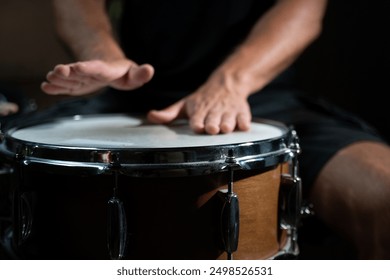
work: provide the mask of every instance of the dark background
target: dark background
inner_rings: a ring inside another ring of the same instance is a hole
[[[323,96],[344,108],[357,114],[376,127],[386,138],[390,141],[389,110],[389,103],[386,98],[390,92],[389,82],[390,70],[390,0],[330,0],[325,18],[323,34],[305,53],[298,62],[300,68],[299,79],[302,86],[311,93]]]
[[[372,124],[390,142],[390,135],[388,110],[390,110],[388,101],[390,72],[389,38],[390,22],[390,0],[330,0],[321,37],[301,56],[297,63],[299,71],[298,79],[300,86],[314,95],[319,95],[356,114]],[[19,96],[35,104],[39,110],[67,97],[54,97],[43,94],[39,87],[47,72],[56,64],[70,62],[72,58],[56,37],[53,24],[53,16],[50,6],[50,0],[31,1],[27,0],[0,0],[0,92],[10,94],[9,99]],[[330,258],[339,259],[355,257],[347,242],[341,239],[314,218],[303,220],[303,229],[300,237],[302,258],[326,259]],[[0,249],[0,259],[3,257]]]

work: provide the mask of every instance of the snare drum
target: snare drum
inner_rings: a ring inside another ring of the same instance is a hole
[[[1,156],[12,169],[13,214],[12,243],[20,258],[33,259],[231,259],[265,259],[288,255],[298,256],[297,229],[300,212],[301,194],[297,163],[299,148],[295,131],[282,124],[268,120],[253,121],[250,131],[218,135],[202,135],[193,133],[185,121],[178,121],[169,125],[159,125],[148,123],[142,118],[117,114],[113,115],[90,115],[66,117],[12,128],[2,134]]]

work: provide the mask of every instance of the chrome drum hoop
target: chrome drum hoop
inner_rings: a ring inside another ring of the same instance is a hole
[[[42,143],[14,138],[14,133],[29,126],[14,127],[5,132],[0,147],[1,153],[7,157],[13,159],[17,158],[26,166],[44,168],[50,172],[69,174],[75,174],[75,169],[79,169],[80,173],[88,175],[110,173],[114,170],[129,176],[140,177],[145,176],[149,177],[201,175],[224,171],[226,167],[225,161],[231,151],[237,163],[237,167],[246,170],[268,168],[289,160],[291,156],[290,144],[292,140],[291,130],[281,123],[263,119],[255,119],[253,123],[273,126],[280,130],[280,136],[252,141],[232,143],[218,145],[171,147],[166,148],[156,147],[149,148],[137,147],[97,147],[92,145],[88,146],[72,146]],[[94,115],[88,116],[75,116],[71,118],[76,120],[93,118]],[[68,118],[59,118],[49,122],[49,124],[63,121]],[[108,118],[118,115],[107,115]],[[31,123],[30,127],[35,126]]]

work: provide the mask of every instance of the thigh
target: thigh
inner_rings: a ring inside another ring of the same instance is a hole
[[[390,233],[388,222],[390,218],[390,206],[388,202],[390,198],[390,147],[383,143],[371,141],[360,141],[345,147],[335,154],[324,166],[315,182],[311,191],[310,198],[313,203],[317,215],[335,230],[340,233],[354,244],[358,250],[359,257],[365,259],[389,259],[390,242],[388,237]]]

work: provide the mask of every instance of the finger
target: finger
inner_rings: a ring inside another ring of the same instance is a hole
[[[196,133],[204,133],[205,131],[205,114],[202,112],[196,112],[196,113],[191,116],[190,115],[189,124],[192,130]]]
[[[41,88],[45,93],[53,95],[61,94],[65,94],[70,92],[68,88],[63,88],[65,87],[55,85],[47,82],[43,82],[41,85]]]
[[[250,129],[251,119],[251,115],[248,111],[248,113],[239,113],[237,116],[237,126],[240,131],[247,131]]]
[[[220,128],[220,132],[226,134],[226,133],[230,133],[234,131],[237,125],[236,118],[235,114],[230,113],[226,113],[222,116],[221,121]]]
[[[54,89],[54,93],[75,94],[79,94],[83,92],[86,92],[90,90],[92,84],[96,85],[96,82],[95,82],[91,84],[89,79],[87,77],[79,79],[68,79],[59,77],[55,74],[50,72],[47,76],[48,84],[52,85],[52,87],[44,86],[43,85],[42,89]]]
[[[88,63],[80,62],[74,63],[65,65],[61,64],[56,66],[53,71],[49,72],[45,78],[52,84],[65,88],[69,88],[70,91],[74,91],[86,85],[90,84],[92,81],[91,75],[79,69],[84,67],[79,65],[89,64]]]
[[[108,83],[125,75],[128,65],[126,64],[125,71],[122,64],[120,68],[118,65],[110,65],[102,61],[98,60],[93,60],[89,61],[77,62],[71,65],[70,71],[71,70],[68,76],[68,80],[74,80],[79,81],[87,85],[92,83],[97,84],[100,86],[104,84],[108,85]]]
[[[207,116],[204,122],[204,129],[206,133],[213,135],[218,134],[220,131],[221,118],[221,114],[219,113],[214,112],[210,112]]]
[[[110,70],[107,66],[107,64],[99,60],[90,60],[92,61],[77,62],[70,65],[71,66],[70,70],[69,77],[73,77],[79,79],[83,77],[89,77],[89,78],[93,77],[97,80],[105,80],[109,79],[111,75],[111,71]]]
[[[71,72],[71,66],[69,65],[60,64],[56,66],[55,67],[52,72],[59,76],[65,77],[69,77],[69,76]]]
[[[87,80],[85,77],[81,78],[67,78],[63,76],[60,76],[54,72],[49,72],[46,77],[49,82],[54,85],[69,89],[70,90],[74,89],[78,89],[84,84],[88,82],[83,80]]]
[[[148,120],[154,123],[160,123],[158,124],[167,123],[184,116],[184,111],[185,101],[181,100],[162,110],[152,110],[148,112],[147,116]]]

